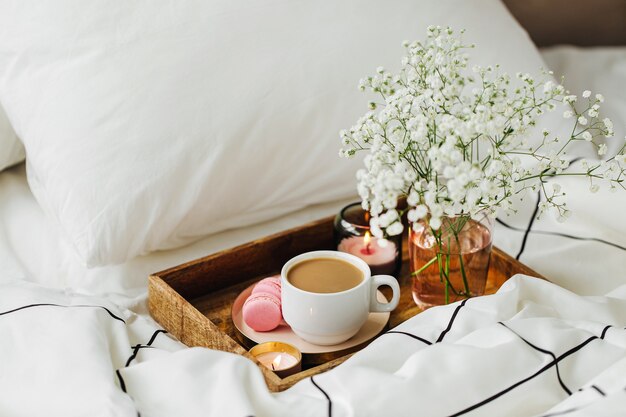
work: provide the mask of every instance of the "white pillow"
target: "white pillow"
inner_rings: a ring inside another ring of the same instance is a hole
[[[357,91],[357,81],[380,65],[396,69],[403,54],[402,40],[423,38],[429,24],[467,28],[466,40],[481,46],[473,52],[474,64],[500,63],[510,72],[535,70],[543,64],[532,42],[498,0],[449,1],[431,0],[342,0],[265,2],[256,0],[151,1],[113,2],[105,0],[59,0],[54,2],[24,1],[3,3],[0,12],[0,96],[30,156],[27,165],[30,187],[47,214],[57,220],[62,231],[88,266],[120,262],[142,253],[180,246],[210,233],[259,222],[313,204],[355,195],[355,172],[361,161],[338,160],[338,131],[353,124],[366,109],[367,97]]]
[[[0,171],[11,166],[23,161],[25,157],[24,147],[14,131],[2,107],[0,105]]]

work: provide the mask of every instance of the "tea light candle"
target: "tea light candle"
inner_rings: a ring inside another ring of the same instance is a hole
[[[366,231],[364,236],[355,236],[344,238],[339,244],[337,250],[343,252],[349,253],[362,259],[369,265],[373,275],[382,274],[393,274],[396,262],[396,257],[398,253],[396,244],[392,241],[387,240],[382,243],[380,239],[371,237],[369,231]]]
[[[262,365],[276,373],[279,377],[283,378],[301,371],[301,361],[302,357],[300,351],[290,344],[279,342],[266,342],[255,346],[250,350],[250,354],[254,356]]]

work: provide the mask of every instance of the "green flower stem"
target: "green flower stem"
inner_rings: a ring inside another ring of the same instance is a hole
[[[457,245],[459,248],[459,255],[460,270],[466,296],[470,297],[470,291],[466,273],[464,266],[464,262],[463,255],[459,238],[458,233],[455,233],[455,237]]]
[[[470,295],[470,291],[468,282],[464,266],[464,262],[462,253],[459,253],[460,269],[460,270],[462,277],[465,293],[469,298]]]
[[[418,270],[413,272],[412,275],[417,275],[424,271],[424,270],[430,266],[439,259],[437,258],[439,257],[435,256],[423,266]]]
[[[449,304],[449,289],[450,285],[449,281],[446,276],[446,280],[444,288],[445,303],[446,305]]]
[[[437,253],[438,265],[438,269],[440,277],[440,282],[443,283],[444,281],[443,271],[443,267],[441,257],[442,256],[440,252]]]
[[[449,280],[450,272],[450,256],[449,253],[446,257],[445,278],[446,276],[445,297],[445,304],[449,304],[449,288],[451,288],[454,290]]]
[[[446,260],[442,263],[440,262],[439,272],[440,276],[440,282],[445,283],[444,290],[447,292],[449,289],[455,296],[464,295],[456,291],[449,278],[450,277],[449,268],[449,255],[445,255],[440,253],[437,255],[440,257],[446,257]]]

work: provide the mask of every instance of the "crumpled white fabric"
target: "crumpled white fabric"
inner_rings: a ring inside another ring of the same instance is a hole
[[[25,150],[20,140],[17,136],[6,116],[4,109],[0,106],[0,171],[6,168],[16,164],[24,160],[25,156]]]
[[[582,297],[536,277],[517,276],[508,281],[497,294],[426,311],[385,334],[338,368],[302,381],[285,393],[269,394],[260,372],[251,361],[237,355],[200,348],[184,349],[149,320],[120,309],[103,299],[60,292],[21,282],[0,287],[0,364],[0,414],[14,416],[28,415],[69,416],[214,416],[399,416],[410,415],[433,416],[535,416],[575,409],[579,415],[595,415],[597,408],[605,415],[617,415],[626,408],[626,284],[606,296]],[[11,312],[19,307],[48,302],[68,307],[38,305]]]
[[[597,337],[559,362],[559,374],[571,397],[559,382],[554,366],[464,415],[507,416],[604,416],[623,415],[626,408],[626,322],[626,249],[626,193],[587,193],[588,184],[578,177],[562,182],[574,216],[562,225],[548,215],[533,223],[522,251],[522,242],[537,202],[532,194],[518,205],[519,212],[511,217],[502,216],[495,234],[495,243],[559,285],[519,276],[507,282],[497,295],[470,300],[459,310],[451,327],[440,343],[436,343],[459,305],[435,308],[392,330],[406,332],[433,344],[399,333],[386,334],[337,369],[304,381],[282,394],[269,394],[256,367],[246,359],[231,354],[196,348],[188,349],[163,332],[149,317],[123,309],[120,305],[136,306],[135,298],[145,292],[146,274],[194,257],[259,236],[327,214],[319,210],[251,229],[227,233],[178,251],[163,252],[116,267],[87,270],[79,267],[59,244],[58,236],[47,224],[27,188],[22,169],[3,172],[0,187],[0,416],[214,416],[329,416],[329,396],[332,416],[450,416],[483,402],[536,373],[555,359],[525,343],[520,336],[537,347],[553,353],[557,358],[592,337]],[[27,305],[46,303],[60,306],[33,306],[10,312]],[[82,291],[100,295],[79,295]],[[620,92],[617,87],[605,94]],[[574,293],[599,296],[583,297]]]

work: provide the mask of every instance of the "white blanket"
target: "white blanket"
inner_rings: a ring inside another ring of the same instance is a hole
[[[518,276],[508,281],[497,294],[430,310],[388,332],[338,368],[303,381],[284,393],[273,395],[266,390],[261,373],[250,361],[236,355],[199,348],[184,349],[150,322],[105,300],[48,290],[24,283],[0,287],[0,355],[3,364],[0,370],[0,414],[15,416],[181,416],[410,416],[449,416],[472,415],[499,416],[566,415],[620,415],[626,408],[626,284],[605,297],[581,297],[555,285],[533,278]]]
[[[373,344],[333,371],[304,380],[285,393],[269,394],[257,367],[242,357],[206,349],[187,349],[164,332],[144,313],[145,281],[150,272],[334,212],[344,203],[317,208],[247,230],[228,232],[180,250],[153,254],[121,266],[88,270],[80,266],[59,243],[58,233],[43,218],[25,183],[22,169],[13,169],[0,177],[0,368],[0,416],[301,416],[432,416],[477,415],[491,416],[624,415],[626,408],[626,278],[626,193],[612,194],[605,190],[591,196],[583,179],[561,181],[574,214],[565,224],[556,223],[551,216],[532,221],[537,196],[527,196],[514,217],[500,217],[494,243],[559,285],[520,276],[508,281],[498,294],[427,311],[377,339]],[[618,101],[612,111],[619,138],[623,138],[626,121],[626,50],[596,55],[583,68],[604,69],[606,103]],[[546,54],[551,67],[563,69],[577,50],[559,49]]]

